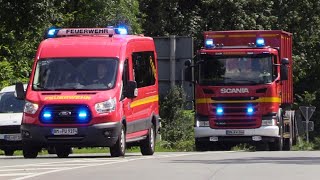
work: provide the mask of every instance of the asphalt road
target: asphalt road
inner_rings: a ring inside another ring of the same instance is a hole
[[[139,154],[129,154],[124,158],[112,158],[104,154],[72,154],[69,158],[59,159],[54,155],[40,156],[36,159],[24,159],[20,156],[8,157],[0,156],[0,180],[6,180],[10,179],[21,180],[25,179],[40,180],[40,179],[51,180],[75,179],[79,180],[114,179],[119,180],[123,179],[156,180],[180,179],[187,180],[233,180],[237,179],[242,180],[274,180],[278,179],[287,180],[316,180],[320,179],[320,151],[304,152],[284,152],[205,152],[157,153],[152,156],[142,156]]]

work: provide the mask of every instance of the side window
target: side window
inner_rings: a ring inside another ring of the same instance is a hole
[[[122,78],[123,85],[122,88],[122,95],[121,99],[125,98],[124,97],[125,92],[126,88],[125,88],[127,85],[129,78],[128,63],[128,59],[126,59],[124,63]]]
[[[277,66],[273,65],[273,82],[278,76],[278,70],[279,66]],[[277,64],[277,57],[275,56],[273,56],[273,64]]]
[[[136,52],[132,54],[133,66],[134,70],[135,80],[137,82],[137,86],[138,88],[143,87],[150,86],[155,84],[156,76],[156,70],[155,63],[154,52],[150,51],[146,51],[148,52]]]

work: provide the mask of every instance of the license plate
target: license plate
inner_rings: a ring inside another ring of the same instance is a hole
[[[21,141],[22,140],[21,135],[22,134],[15,134],[11,135],[4,135],[4,140],[9,141]]]
[[[76,128],[56,128],[52,129],[52,134],[55,135],[74,135],[78,134],[78,129]]]
[[[244,135],[244,130],[226,130],[226,135]]]

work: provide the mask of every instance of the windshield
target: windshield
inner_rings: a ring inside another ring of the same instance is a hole
[[[201,55],[201,59],[204,62],[199,65],[199,83],[203,85],[224,85],[228,84],[233,85],[244,84],[248,85],[255,84],[260,84],[271,83],[274,77],[273,74],[273,62],[271,54],[259,54],[261,55],[251,54],[253,55],[239,56],[223,56],[205,55]]]
[[[24,108],[25,101],[23,100],[19,100],[15,98],[14,93],[15,92],[6,92],[4,93],[0,93],[0,113],[22,113]]]
[[[33,83],[33,89],[36,90],[95,90],[109,89],[113,88],[115,82],[118,63],[118,59],[106,58],[63,58],[61,59],[48,59],[40,60],[37,62],[34,80]]]

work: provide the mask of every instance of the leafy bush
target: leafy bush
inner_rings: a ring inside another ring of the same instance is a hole
[[[251,152],[256,151],[256,147],[245,143],[244,144],[240,144],[235,146],[230,149],[233,151],[247,151]]]
[[[161,126],[162,147],[170,149],[177,149],[183,151],[190,151],[193,149],[194,139],[193,125],[194,121],[194,112],[185,110],[183,108],[186,102],[186,97],[184,92],[182,88],[176,86],[170,90],[168,94],[163,99],[160,103],[160,115],[162,119],[161,122]]]

